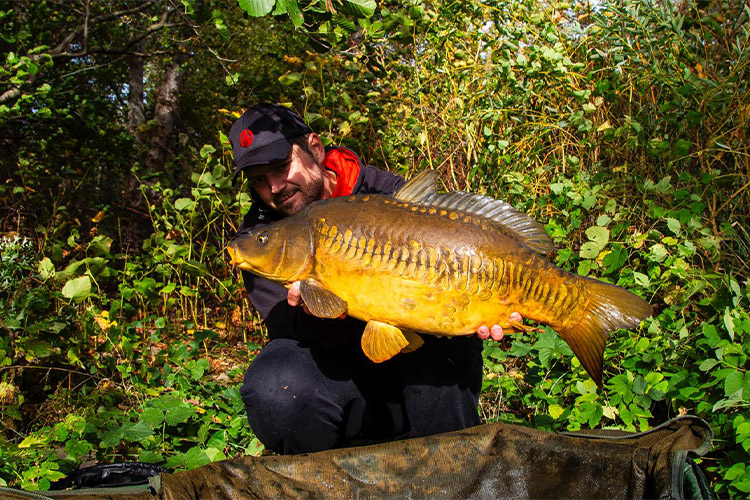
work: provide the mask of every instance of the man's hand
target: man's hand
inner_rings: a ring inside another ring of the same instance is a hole
[[[499,325],[496,324],[489,328],[485,325],[480,326],[477,331],[477,335],[480,339],[484,340],[491,339],[495,341],[499,341],[503,339],[504,335],[503,328]],[[520,323],[522,320],[522,316],[517,312],[513,312],[510,316],[510,320],[516,322]]]
[[[301,296],[300,289],[300,282],[298,281],[293,282],[288,290],[287,299],[289,306],[296,307],[301,305],[304,306]],[[305,311],[309,313],[309,309]]]
[[[309,309],[304,303],[301,297],[300,288],[300,282],[295,280],[291,285],[288,291],[287,297],[287,301],[289,305],[293,307],[302,306],[305,313],[308,314],[312,314]],[[337,319],[342,319],[346,317],[346,312]]]

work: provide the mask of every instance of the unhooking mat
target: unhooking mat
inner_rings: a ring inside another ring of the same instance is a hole
[[[163,473],[148,479],[146,484],[119,488],[93,488],[75,491],[25,492],[0,488],[0,498],[11,500],[39,498],[138,500],[236,499],[257,498],[452,498],[460,499],[527,498],[710,498],[711,494],[703,476],[691,458],[708,452],[712,437],[711,427],[698,417],[685,416],[670,421],[645,433],[633,434],[615,431],[594,431],[556,434],[503,423],[488,424],[446,434],[366,446],[287,456],[242,457],[209,464],[191,471],[176,473]]]

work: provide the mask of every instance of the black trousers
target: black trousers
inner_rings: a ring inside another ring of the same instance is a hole
[[[241,393],[251,427],[258,438],[268,449],[285,454],[311,452],[351,445],[352,441],[390,439],[401,436],[417,437],[461,429],[479,424],[478,401],[482,380],[482,342],[476,337],[445,338],[427,337],[425,345],[413,353],[401,354],[381,364],[372,363],[357,349],[316,349],[292,339],[276,339],[268,343],[255,358],[246,372]]]

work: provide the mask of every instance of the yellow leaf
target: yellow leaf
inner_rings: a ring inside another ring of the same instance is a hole
[[[94,317],[95,321],[100,327],[103,331],[108,332],[111,327],[117,325],[117,321],[109,321],[109,315],[108,311],[103,311]]]
[[[104,211],[99,211],[91,220],[92,222],[97,223],[101,221],[105,216],[106,215]]]
[[[612,420],[615,420],[619,412],[618,411],[616,407],[610,406],[604,406],[602,407],[603,411],[603,415],[608,418]]]
[[[607,120],[601,125],[597,128],[597,132],[601,132],[606,130],[612,128],[610,123],[609,120]]]
[[[564,412],[564,410],[560,405],[555,404],[551,405],[550,404],[548,411],[551,416],[556,419],[560,417]]]
[[[242,113],[238,111],[231,111],[227,109],[221,108],[217,110],[217,111],[223,114],[228,115],[235,118],[239,118],[240,117]]]

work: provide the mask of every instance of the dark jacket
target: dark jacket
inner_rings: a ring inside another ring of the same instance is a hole
[[[244,271],[242,271],[243,279],[252,304],[258,310],[266,325],[270,339],[285,338],[300,340],[319,348],[338,347],[351,344],[357,344],[365,324],[361,321],[348,317],[342,320],[318,318],[304,312],[302,308],[289,306],[287,302],[287,288]],[[356,159],[356,162],[348,162],[344,168],[358,168],[359,171],[351,194],[392,194],[404,184],[404,180],[394,174],[364,165],[356,154],[345,148],[329,148],[327,152],[327,161],[336,150]],[[285,215],[270,208],[256,197],[250,209],[244,216],[241,228],[251,228],[260,224],[266,224],[283,219]]]

